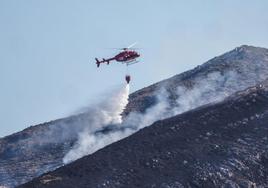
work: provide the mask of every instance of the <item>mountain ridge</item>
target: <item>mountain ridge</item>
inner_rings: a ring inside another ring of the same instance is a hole
[[[215,104],[209,104],[167,119],[157,121],[150,126],[142,129],[130,136],[103,148],[91,155],[86,156],[72,163],[40,177],[19,187],[45,187],[49,188],[74,187],[150,187],[267,187],[268,177],[268,137],[267,139],[268,127],[266,123],[268,120],[268,80],[258,84],[243,91],[239,91],[222,101]]]

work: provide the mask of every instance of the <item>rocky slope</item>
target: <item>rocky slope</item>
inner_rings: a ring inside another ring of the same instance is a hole
[[[207,81],[214,83],[213,88],[208,88],[204,92],[209,92],[212,90],[218,94],[224,91],[229,95],[230,94],[254,85],[261,81],[263,81],[267,78],[268,68],[268,49],[244,45],[219,56],[218,56],[195,68],[152,85],[136,92],[131,95],[130,101],[126,110],[125,113],[129,113],[131,111],[139,111],[144,112],[147,108],[155,103],[155,97],[154,92],[160,88],[165,87],[170,94],[170,98],[171,102],[176,100],[178,96],[177,88],[181,86],[191,89],[199,85],[203,88]]]
[[[155,105],[160,101],[157,97],[160,89],[164,88],[167,92],[167,99],[171,106],[169,110],[173,112],[160,118],[161,119],[213,102],[222,100],[237,91],[242,90],[268,78],[268,49],[260,48],[249,46],[242,46],[215,58],[194,69],[175,76],[138,91],[130,95],[130,100],[124,113],[125,118],[131,113],[135,111],[143,113]],[[68,152],[75,142],[78,134],[88,122],[89,114],[81,114],[30,127],[22,131],[0,139],[0,186],[3,185],[13,187],[28,181],[46,172],[61,166],[63,156]],[[157,118],[152,120],[158,120]]]
[[[154,124],[137,132],[129,137],[108,146],[91,155],[85,157],[33,180],[33,181],[19,187],[38,188],[98,187],[107,187],[111,188],[128,187],[236,187],[268,187],[268,80],[255,86],[234,94],[221,102],[204,106],[171,118],[155,122]]]

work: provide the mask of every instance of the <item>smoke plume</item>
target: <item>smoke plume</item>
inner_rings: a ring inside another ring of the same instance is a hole
[[[98,134],[95,132],[101,130],[105,127],[109,125],[114,125],[119,126],[122,122],[122,118],[121,114],[122,114],[128,102],[129,90],[129,86],[128,84],[118,91],[116,91],[106,98],[103,102],[96,105],[88,109],[84,113],[89,115],[90,117],[88,120],[87,124],[82,131],[78,135],[78,141],[74,146],[65,156],[63,160],[64,163],[68,163],[81,157],[92,153],[115,140],[122,138],[122,136],[116,133],[112,133],[104,135],[100,133]]]
[[[105,101],[88,110],[89,121],[82,131],[78,135],[78,141],[70,151],[66,155],[63,160],[64,163],[68,163],[81,157],[90,154],[107,145],[130,135],[138,130],[150,125],[155,121],[167,118],[173,116],[209,103],[218,102],[237,91],[243,90],[250,86],[255,84],[255,81],[249,82],[239,82],[239,80],[243,80],[243,76],[238,74],[236,71],[228,71],[224,73],[215,71],[192,80],[192,86],[190,87],[181,84],[176,88],[174,88],[177,100],[169,101],[170,92],[166,91],[165,84],[153,93],[156,98],[156,103],[145,111],[145,113],[132,112],[122,121],[121,114],[128,102],[128,98],[129,90],[128,85],[122,89],[116,92]]]

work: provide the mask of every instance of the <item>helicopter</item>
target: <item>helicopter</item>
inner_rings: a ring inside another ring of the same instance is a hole
[[[137,44],[138,43],[134,43],[129,46],[125,48],[121,48],[119,53],[113,57],[107,59],[103,58],[101,61],[97,58],[95,58],[97,66],[98,67],[99,67],[101,63],[106,63],[108,66],[112,60],[113,61],[120,62],[124,64],[129,65],[133,64],[138,63],[137,58],[141,56],[140,55],[136,50],[135,52],[135,48],[132,48],[133,46]]]

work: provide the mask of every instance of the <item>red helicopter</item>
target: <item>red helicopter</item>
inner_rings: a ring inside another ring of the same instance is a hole
[[[98,67],[99,67],[101,63],[106,63],[108,66],[111,60],[112,61],[122,62],[123,64],[130,65],[137,63],[138,63],[137,58],[140,57],[140,54],[135,51],[135,48],[131,48],[137,43],[134,43],[128,47],[120,49],[122,51],[113,57],[108,59],[104,59],[104,58],[100,61],[96,58],[95,58],[97,66]],[[131,79],[131,76],[127,74],[125,77],[127,83],[128,85]]]
[[[97,66],[98,67],[99,67],[101,63],[107,63],[108,66],[110,62],[110,61],[114,61],[114,60],[118,62],[122,62],[124,64],[129,65],[133,64],[138,63],[137,58],[140,57],[140,54],[136,52],[134,48],[132,48],[132,47],[137,44],[135,43],[128,47],[120,49],[122,51],[116,55],[115,56],[111,58],[105,59],[104,58],[100,61],[96,58],[95,58]]]

